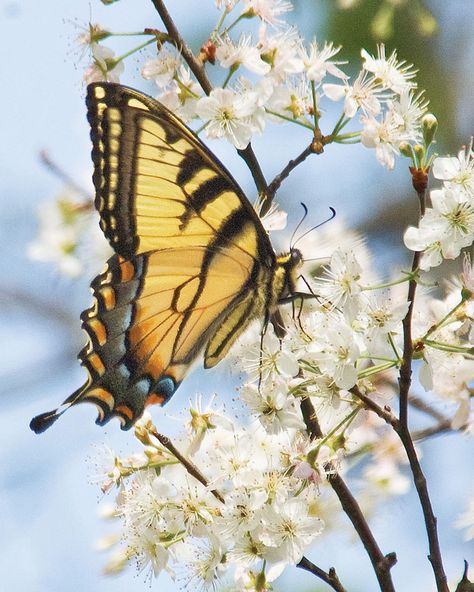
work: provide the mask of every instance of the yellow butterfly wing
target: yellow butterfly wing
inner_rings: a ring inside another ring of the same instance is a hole
[[[30,426],[37,432],[45,431],[69,406],[85,401],[95,403],[99,411],[97,423],[103,424],[115,415],[120,419],[123,429],[127,429],[141,416],[146,405],[166,402],[174,393],[194,360],[204,349],[204,365],[210,368],[220,361],[252,318],[268,313],[275,302],[275,276],[278,265],[274,251],[257,215],[241,190],[222,164],[179,119],[150,97],[121,85],[95,82],[88,87],[87,102],[93,145],[94,181],[101,228],[116,253],[106,264],[106,269],[92,283],[94,303],[81,317],[89,340],[79,356],[88,373],[88,380],[57,409],[34,418]]]

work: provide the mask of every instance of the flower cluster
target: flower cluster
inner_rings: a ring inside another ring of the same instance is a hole
[[[474,154],[471,141],[470,145],[458,153],[458,157],[437,157],[433,163],[433,176],[444,182],[441,188],[432,190],[430,194],[431,206],[427,209],[418,226],[408,228],[404,237],[405,244],[410,250],[423,252],[420,268],[425,271],[437,266],[445,259],[454,259],[459,256],[461,249],[472,244],[474,240]]]
[[[203,410],[192,408],[187,437],[176,440],[176,444],[187,451],[187,458],[210,480],[208,486],[198,483],[154,437],[154,427],[147,415],[136,424],[136,435],[145,446],[144,452],[129,459],[114,459],[102,488],[107,490],[113,482],[122,484],[114,514],[121,518],[123,546],[116,553],[108,567],[109,571],[118,570],[132,558],[136,559],[140,569],[156,577],[163,569],[172,574],[179,568],[181,575],[195,589],[212,588],[231,570],[238,589],[255,589],[246,585],[253,579],[270,582],[280,575],[286,565],[298,563],[308,546],[323,530],[323,523],[315,509],[319,482],[325,473],[323,462],[329,460],[330,452],[318,454],[318,445],[300,432],[269,434],[257,424],[241,427],[212,409]],[[310,468],[305,459],[311,450],[315,460]]]
[[[281,17],[293,7],[289,2],[278,0],[247,0],[216,3],[224,13],[201,51],[200,60],[222,80],[205,96],[178,51],[158,41],[158,54],[142,66],[143,77],[156,83],[159,89],[157,99],[188,123],[200,118],[208,138],[224,138],[240,149],[245,149],[254,134],[261,134],[268,122],[292,122],[310,130],[319,129],[322,114],[329,108],[323,104],[329,100],[344,102],[340,118],[327,138],[341,143],[359,141],[368,148],[374,148],[378,161],[389,169],[393,168],[401,144],[415,144],[421,140],[421,119],[426,110],[427,103],[416,89],[415,71],[411,65],[399,60],[395,51],[386,57],[384,45],[379,46],[377,57],[362,49],[362,67],[352,82],[340,66],[346,63],[336,58],[341,48],[328,41],[322,44],[312,41],[308,46],[296,29],[285,24]],[[153,41],[148,41],[119,58],[114,57],[113,52],[99,43],[113,34],[91,26],[89,35],[81,35],[79,42],[90,45],[93,60],[84,77],[87,83],[100,79],[117,81],[123,69],[124,58]],[[248,33],[234,34],[241,20],[259,19],[260,25],[255,39]],[[355,130],[344,134],[344,129],[351,121]]]

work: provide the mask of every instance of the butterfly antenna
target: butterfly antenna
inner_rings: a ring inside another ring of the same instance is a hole
[[[290,250],[295,246],[293,245],[292,247],[293,240],[295,236],[296,233],[304,221],[307,216],[308,212],[308,209],[306,205],[302,202],[301,203],[302,208],[303,206],[304,212],[304,213],[301,219],[298,223],[291,237],[290,242]]]
[[[305,232],[300,236],[298,238],[294,243],[292,248],[294,248],[299,241],[311,232],[325,224],[335,218],[336,214],[336,210],[332,207],[330,206],[329,208],[331,212],[331,214],[327,219],[311,228]]]

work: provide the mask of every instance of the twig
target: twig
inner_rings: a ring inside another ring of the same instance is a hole
[[[93,197],[88,192],[71,178],[69,174],[64,171],[57,163],[52,160],[47,151],[43,149],[39,153],[40,162],[54,175],[78,194],[83,196],[92,205]]]
[[[289,161],[289,162],[281,172],[277,175],[275,177],[268,186],[266,197],[271,200],[279,188],[281,184],[297,166],[303,162],[310,155],[315,152],[311,144],[304,149],[295,159]]]
[[[326,572],[314,564],[305,557],[304,556],[296,566],[307,571],[318,577],[323,581],[329,585],[334,591],[339,592],[346,592],[346,589],[342,585],[336,573],[335,569],[331,567],[328,572]]]
[[[354,395],[364,403],[366,407],[374,412],[387,423],[396,429],[398,428],[398,420],[394,414],[386,407],[382,408],[369,397],[361,392],[357,385],[348,390]]]
[[[212,89],[212,85],[201,62],[195,56],[180,34],[163,1],[164,0],[151,0],[160,17],[172,41],[195,76],[205,93],[209,95]],[[239,155],[244,159],[251,173],[259,193],[266,195],[267,189],[267,183],[250,143],[244,150],[238,150]],[[271,198],[270,202],[263,213],[267,211],[271,204]]]
[[[378,545],[362,512],[356,500],[342,478],[337,472],[333,463],[327,463],[326,468],[328,475],[328,481],[336,494],[344,511],[353,525],[369,557],[382,592],[396,592],[389,572],[397,560],[395,553],[383,554]],[[302,414],[310,436],[319,438],[323,435],[313,406],[309,398],[304,398],[301,403]]]
[[[399,383],[400,410],[398,428],[393,426],[400,438],[407,454],[424,517],[429,545],[429,553],[428,558],[432,565],[438,592],[449,592],[446,575],[444,571],[437,530],[437,520],[433,511],[429,495],[426,479],[421,468],[409,430],[408,419],[408,400],[411,383],[413,351],[413,346],[411,326],[417,283],[413,277],[409,282],[408,293],[409,308],[403,322],[404,346],[402,363],[400,368]],[[420,207],[420,218],[422,218],[425,212],[426,191],[428,182],[428,170],[411,169],[413,184],[418,195]],[[412,270],[413,276],[418,269],[421,256],[421,252],[415,252],[412,264]]]
[[[151,430],[150,433],[181,462],[188,472],[191,475],[207,488],[209,484],[206,479],[195,465],[181,454],[168,437],[159,433],[155,430]],[[212,489],[211,492],[220,502],[225,503],[225,500],[218,490]]]

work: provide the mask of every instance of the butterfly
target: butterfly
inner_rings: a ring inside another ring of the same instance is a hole
[[[115,253],[106,263],[104,271],[92,281],[93,305],[80,316],[88,339],[78,358],[88,374],[85,384],[68,397],[59,408],[34,417],[29,426],[39,434],[48,428],[70,407],[83,402],[96,404],[98,411],[97,424],[102,425],[117,416],[123,429],[129,429],[150,404],[164,404],[171,398],[197,357],[203,353],[205,368],[211,368],[224,358],[233,344],[253,319],[263,318],[265,325],[277,312],[278,302],[293,295],[302,256],[296,248],[278,257],[256,212],[232,176],[213,154],[182,121],[158,102],[145,94],[119,84],[101,82],[88,85],[86,101],[92,141],[93,179],[96,192],[95,205],[100,217],[100,226]]]

